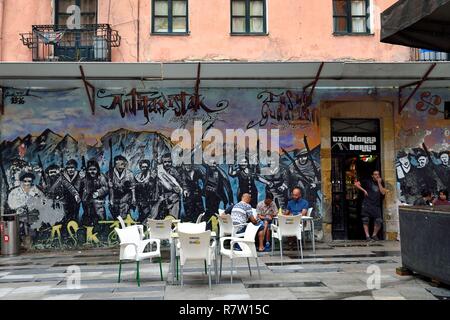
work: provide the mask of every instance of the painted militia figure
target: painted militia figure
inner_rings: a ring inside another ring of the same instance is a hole
[[[119,215],[124,218],[130,213],[132,207],[136,206],[135,185],[135,179],[131,171],[127,169],[128,164],[128,160],[121,155],[114,157],[114,165],[113,172],[108,172],[109,184],[110,190],[110,211],[113,219],[115,220]]]
[[[95,160],[89,160],[87,164],[87,171],[85,176],[81,182],[80,190],[82,190],[82,203],[84,212],[82,219],[83,225],[90,226],[94,226],[99,220],[103,220],[106,218],[105,209],[105,202],[109,192],[109,188],[107,179],[100,171],[99,163]]]
[[[183,189],[180,183],[182,178],[178,172],[173,166],[173,163],[171,158],[171,154],[167,153],[162,158],[162,164],[158,164],[158,180],[157,185],[159,192],[159,199],[152,212],[152,217],[155,218],[162,219],[169,215],[179,220],[181,194],[183,193]]]
[[[151,170],[150,165],[150,161],[143,159],[139,163],[140,172],[135,175],[135,190],[137,207],[139,214],[138,221],[143,224],[149,215],[150,215],[151,209],[157,201],[156,186],[156,179],[157,173],[155,170]]]
[[[81,185],[82,179],[78,170],[78,164],[76,160],[72,159],[66,162],[65,170],[62,174],[63,178],[64,178],[74,187],[79,195],[81,190]],[[68,222],[72,220],[78,221],[78,217],[80,209],[80,201],[74,195],[73,197],[72,193],[66,188],[64,197],[65,199],[64,208],[65,216],[66,214],[65,220]]]

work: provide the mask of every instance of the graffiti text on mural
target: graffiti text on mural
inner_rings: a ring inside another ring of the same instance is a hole
[[[277,94],[270,91],[265,91],[258,93],[257,98],[262,102],[261,109],[261,118],[257,121],[252,120],[248,123],[247,128],[252,128],[256,126],[262,127],[267,125],[270,121],[275,122],[278,124],[285,122],[297,124],[316,122],[317,118],[317,113],[310,107],[310,103],[306,103],[305,98],[303,94],[287,90],[287,91]]]
[[[211,114],[223,111],[229,106],[229,101],[223,100],[216,103],[215,107],[208,106],[203,96],[199,94],[192,94],[182,91],[179,93],[167,95],[158,91],[154,91],[140,92],[133,88],[128,94],[107,94],[105,90],[100,90],[96,93],[98,98],[104,98],[113,97],[111,105],[101,105],[102,108],[109,110],[114,110],[118,109],[122,118],[128,115],[132,115],[137,116],[140,111],[147,124],[151,122],[150,116],[153,114],[164,116],[169,113],[176,117],[182,117],[188,114],[196,115],[199,112]]]

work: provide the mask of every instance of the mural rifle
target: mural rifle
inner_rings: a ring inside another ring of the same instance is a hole
[[[112,143],[112,139],[109,139],[109,147],[110,151],[109,170],[109,178],[110,180],[108,184],[109,186],[109,196],[110,204],[113,205],[114,198],[112,185],[114,176],[114,171],[113,156]]]
[[[43,187],[45,187],[47,186],[47,182],[45,170],[41,159],[40,155],[38,155],[38,165],[41,170],[41,174],[43,185]]]
[[[318,184],[320,180],[319,172],[311,155],[311,150],[310,150],[306,135],[304,135],[304,144],[307,151],[307,155],[309,159],[311,162],[313,169],[315,177],[315,181],[317,185]]]

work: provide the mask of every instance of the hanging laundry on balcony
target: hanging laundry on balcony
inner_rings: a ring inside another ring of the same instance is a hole
[[[45,44],[58,44],[61,40],[63,37],[65,33],[65,31],[54,31],[49,32],[37,32],[38,36],[42,39]]]

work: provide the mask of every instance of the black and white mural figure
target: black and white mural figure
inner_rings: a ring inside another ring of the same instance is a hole
[[[25,173],[33,171],[32,167],[25,161],[21,159],[17,158],[13,159],[11,165],[6,171],[7,180],[9,188],[12,188],[20,186],[21,182],[20,181],[20,176]]]
[[[202,196],[203,192],[200,184],[203,178],[203,174],[197,165],[189,164],[179,168],[179,173],[182,178],[183,194],[183,203],[185,215],[181,220],[189,222],[195,221],[198,215],[205,212]]]
[[[414,151],[417,162],[417,166],[415,172],[419,190],[426,190],[430,191],[435,194],[438,189],[437,184],[438,180],[436,174],[433,170],[428,154],[421,148],[416,148],[412,150]]]
[[[180,206],[181,196],[183,193],[183,189],[181,185],[182,177],[173,165],[172,159],[170,153],[167,153],[162,156],[162,163],[158,165],[158,172],[157,170],[158,182],[159,198],[157,203],[154,208],[156,215],[152,214],[153,218],[162,219],[171,214],[175,219],[179,219],[180,215]]]
[[[443,189],[448,190],[450,189],[450,171],[449,156],[449,152],[447,151],[441,151],[438,156],[440,164],[436,166],[436,172],[441,182],[440,187],[439,185],[439,190]]]
[[[76,190],[76,193],[72,193],[74,189],[70,188],[70,191],[67,187],[64,191],[64,195],[65,203],[64,201],[65,222],[74,221],[78,221],[78,217],[80,210],[81,200],[80,196],[81,190],[82,175],[84,175],[84,171],[81,175],[78,170],[78,163],[75,159],[70,159],[66,164],[65,169],[62,174],[63,178]]]
[[[305,149],[297,150],[294,154],[294,160],[289,166],[289,190],[292,190],[296,186],[301,188],[303,192],[305,198],[309,203],[311,207],[316,203],[321,186],[320,185],[320,170],[319,172],[320,165],[313,160],[310,155],[306,148]]]
[[[241,194],[247,193],[251,195],[251,200],[250,205],[254,208],[256,208],[258,200],[258,191],[255,182],[257,178],[258,171],[258,167],[249,163],[248,157],[244,157],[240,160],[238,165],[230,165],[229,170],[229,176],[232,177],[237,178],[238,180],[237,199],[240,199]]]
[[[114,163],[113,172],[108,171],[107,175],[109,179],[110,197],[110,213],[115,220],[119,215],[124,218],[130,213],[133,208],[134,210],[136,205],[135,184],[135,179],[132,173],[128,168],[128,160],[122,155],[114,156]]]
[[[288,168],[281,164],[279,165],[268,168],[270,171],[271,175],[259,175],[257,179],[266,185],[265,191],[273,194],[275,202],[278,208],[286,208],[289,195],[289,185],[288,187],[289,175]]]
[[[203,181],[206,206],[206,217],[208,222],[209,218],[218,212],[221,202],[223,203],[223,207],[226,208],[234,202],[232,190],[231,185],[227,176],[226,172],[219,167],[216,162],[212,162],[211,165],[206,165],[206,170]]]
[[[156,187],[157,179],[157,173],[155,168],[151,168],[151,163],[148,159],[144,159],[139,162],[139,168],[140,172],[135,175],[135,189],[137,208],[139,214],[138,221],[143,224],[149,215],[150,215],[152,207],[156,204],[157,200],[157,192]]]
[[[29,172],[27,173],[23,173],[19,178],[20,184],[12,189],[9,193],[7,203],[10,210],[14,213],[18,215],[21,235],[32,236],[33,234],[32,224],[39,220],[39,209],[41,208],[44,201],[44,195],[38,187],[34,185],[35,175]]]
[[[405,151],[400,151],[398,154],[397,173],[397,177],[399,185],[400,193],[400,201],[406,203],[413,204],[416,198],[421,192],[417,183],[415,171],[411,164],[410,157]]]
[[[68,210],[68,205],[71,199],[78,204],[81,202],[81,198],[79,194],[77,189],[66,179],[61,171],[61,169],[57,164],[53,164],[47,167],[41,178],[41,187],[44,192],[45,196],[52,201],[52,205],[53,209],[59,209]],[[71,214],[75,214],[74,212]]]
[[[90,226],[94,226],[100,220],[104,220],[106,217],[105,203],[109,193],[109,187],[107,179],[100,171],[100,167],[98,163],[95,159],[92,159],[87,162],[87,171],[85,177],[82,179],[80,188],[82,197],[83,214],[82,221],[83,225]]]

